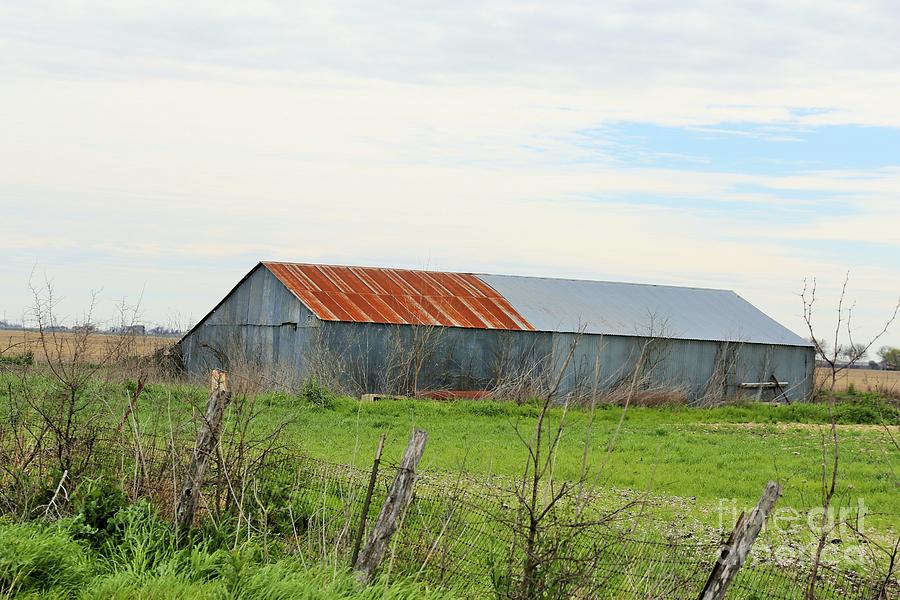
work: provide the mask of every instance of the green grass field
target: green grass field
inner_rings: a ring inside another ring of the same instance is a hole
[[[767,480],[776,479],[785,486],[778,508],[806,512],[820,504],[823,435],[828,436],[828,405],[815,403],[786,406],[750,404],[699,410],[677,406],[656,408],[599,406],[594,413],[589,455],[589,482],[609,491],[610,502],[643,493],[650,495],[654,522],[706,525],[729,530],[738,511],[755,504]],[[538,406],[491,401],[446,402],[400,399],[366,403],[309,389],[293,394],[269,392],[248,396],[236,392],[225,426],[226,432],[233,431],[233,412],[240,403],[252,403],[256,414],[247,435],[258,438],[284,426],[280,442],[290,451],[326,461],[368,468],[380,434],[387,435],[384,470],[398,460],[413,427],[428,430],[429,440],[421,468],[431,473],[465,471],[477,478],[489,475],[514,477],[521,473],[528,451],[521,440],[533,437]],[[900,412],[896,404],[872,394],[842,395],[835,407],[841,451],[837,506],[866,506],[865,531],[877,541],[892,544],[900,530],[900,499],[897,476],[900,458],[891,438],[899,438],[897,425]],[[172,382],[148,384],[138,400],[137,413],[142,431],[167,436],[173,429],[190,438],[208,394],[204,387]],[[227,570],[214,576],[215,584],[206,589],[207,582],[184,571],[155,571],[132,580],[95,549],[83,557],[86,571],[83,596],[121,584],[129,593],[147,586],[184,586],[192,595],[219,594],[228,580]],[[59,388],[44,376],[21,377],[0,374],[0,433],[23,418],[24,399],[66,399]],[[92,380],[79,392],[85,411],[108,427],[120,424],[135,383]],[[590,411],[579,408],[565,412],[565,427],[555,465],[555,480],[578,478],[587,437]],[[249,562],[248,573],[290,570],[286,576],[298,586],[334,585],[350,594],[356,591],[334,571],[327,582],[321,572],[277,564],[277,558]],[[9,539],[45,535],[24,525],[0,522]],[[781,544],[811,535],[807,533],[769,534],[769,542]],[[0,573],[12,570],[16,561],[0,556]],[[562,408],[550,411],[551,427],[564,417]],[[162,561],[182,561],[176,551]],[[402,582],[394,596],[406,597]],[[71,534],[50,528],[56,537]],[[172,579],[155,581],[158,573]]]
[[[18,523],[0,521],[0,598],[108,600],[147,599],[179,599],[312,600],[423,600],[459,597],[444,589],[440,590],[400,577],[378,580],[365,589],[344,566],[324,564],[304,565],[273,547],[248,542],[232,548],[219,537],[197,534],[190,544],[179,543],[169,524],[159,519],[148,505],[140,503],[131,506],[123,505],[111,517],[115,524],[107,530],[98,531],[89,511],[56,522]]]
[[[820,504],[822,437],[828,434],[828,413],[826,404],[796,404],[789,406],[754,404],[706,409],[675,407],[629,409],[612,450],[606,452],[623,412],[619,407],[600,406],[595,412],[590,452],[590,475],[593,483],[683,499],[709,524],[718,525],[718,506],[735,501],[740,508],[754,505],[767,481],[774,478],[785,485],[780,506],[804,510]],[[385,461],[397,461],[413,427],[428,430],[429,439],[422,466],[426,470],[465,470],[473,474],[519,475],[527,452],[516,430],[526,439],[533,435],[536,406],[490,401],[387,400],[365,404],[351,398],[330,398],[319,404],[298,395],[265,392],[255,399],[259,415],[253,425],[259,435],[285,423],[284,441],[289,447],[321,459],[368,468],[381,432],[387,435]],[[889,533],[900,531],[900,494],[897,486],[900,457],[882,423],[892,423],[893,436],[897,439],[898,407],[874,395],[842,395],[836,409],[841,451],[839,493],[841,505],[865,504],[868,514],[866,526]],[[189,421],[192,406],[202,406],[207,394],[203,388],[180,384],[150,384],[141,395],[139,410],[145,430],[160,430]],[[556,466],[557,478],[572,479],[579,475],[590,411],[570,408]],[[128,392],[123,385],[97,383],[90,391],[111,422],[119,422]],[[16,382],[10,377],[0,385],[0,403],[14,391]],[[550,413],[555,424],[562,415],[561,408]],[[40,378],[29,384],[36,387],[50,385]]]
[[[700,508],[716,508],[721,500],[735,499],[740,507],[754,505],[769,478],[786,483],[781,505],[806,510],[819,502],[823,433],[827,433],[827,414],[821,406],[754,406],[714,409],[630,408],[609,457],[606,450],[623,412],[619,407],[596,410],[591,440],[590,469],[595,483],[695,500]],[[474,473],[515,475],[521,472],[526,451],[515,430],[527,437],[533,434],[535,408],[488,402],[383,401],[372,405],[341,399],[328,409],[295,403],[289,396],[271,396],[271,420],[292,419],[287,433],[294,444],[321,459],[367,465],[381,432],[387,433],[386,457],[398,459],[413,426],[429,431],[429,444],[423,462],[426,469],[466,470]],[[845,423],[839,426],[842,460],[841,489],[846,503],[861,497],[871,512],[870,526],[896,529],[900,524],[900,498],[893,475],[900,463],[884,429],[874,424]],[[588,411],[569,411],[556,471],[559,478],[578,478],[586,438]],[[553,413],[554,420],[561,418],[558,410]],[[855,420],[845,413],[843,421]]]

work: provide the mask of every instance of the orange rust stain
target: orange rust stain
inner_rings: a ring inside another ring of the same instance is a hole
[[[470,274],[364,267],[351,267],[271,262],[264,262],[265,266],[302,302],[320,319],[328,321],[444,326],[470,328],[533,331],[534,327],[498,292],[474,275]]]

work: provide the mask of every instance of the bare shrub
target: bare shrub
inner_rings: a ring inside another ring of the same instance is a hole
[[[608,403],[623,406],[627,403],[636,407],[649,407],[684,406],[689,404],[689,393],[684,387],[673,387],[661,385],[657,387],[641,387],[632,394],[629,386],[619,386],[606,395],[605,399]]]
[[[733,383],[729,378],[736,370],[743,344],[739,342],[725,342],[719,343],[712,374],[709,378],[700,396],[690,404],[699,407],[711,407],[735,401],[737,395],[730,397],[729,386]]]
[[[446,328],[435,325],[405,325],[393,327],[390,341],[390,346],[386,355],[382,388],[385,393],[396,395],[406,395],[417,397],[428,390],[421,378],[426,364],[434,359],[440,347]]]
[[[888,331],[900,312],[900,300],[897,302],[881,330],[867,341],[859,343],[854,341],[852,317],[856,302],[846,307],[846,296],[850,275],[848,270],[844,279],[837,303],[833,337],[830,345],[824,339],[817,336],[813,328],[813,322],[816,299],[817,283],[815,278],[810,282],[805,280],[801,295],[803,310],[803,316],[818,357],[826,364],[829,371],[829,378],[825,383],[830,391],[834,391],[838,374],[852,366],[868,353],[869,349]],[[847,339],[846,345],[841,343],[842,331]],[[839,361],[844,358],[844,362]]]
[[[846,520],[830,519],[831,508],[839,491],[840,443],[834,413],[836,383],[838,374],[860,359],[877,340],[886,333],[900,310],[900,300],[894,308],[881,331],[866,342],[858,343],[853,340],[852,314],[855,304],[845,308],[849,271],[844,279],[837,303],[833,340],[829,353],[828,345],[817,337],[813,325],[813,320],[816,297],[816,279],[810,284],[805,281],[801,296],[804,319],[818,356],[829,366],[829,376],[825,383],[828,387],[828,404],[830,427],[828,432],[821,431],[821,501],[822,515],[816,535],[817,543],[811,559],[811,567],[806,585],[805,596],[807,600],[815,600],[820,571],[823,566],[823,552],[833,531]],[[891,579],[900,538],[890,554],[890,570],[885,581]],[[842,329],[846,335],[848,342],[845,347],[840,344]],[[837,361],[843,356],[848,359],[844,365]]]
[[[301,384],[311,380],[332,391],[352,394],[361,393],[365,388],[366,372],[354,373],[350,364],[345,360],[345,356],[351,355],[352,347],[357,343],[356,339],[348,340],[346,348],[338,348],[336,340],[329,336],[324,328],[319,327],[312,331],[308,349],[304,356],[304,365]]]
[[[82,318],[66,334],[62,334],[56,310],[56,298],[52,287],[48,282],[42,290],[32,286],[34,303],[33,316],[37,326],[39,348],[43,356],[46,372],[54,385],[53,389],[38,395],[24,394],[29,407],[41,420],[52,442],[59,470],[74,476],[80,473],[96,440],[97,421],[102,417],[102,406],[88,391],[92,379],[102,370],[121,358],[131,342],[131,335],[120,335],[97,344],[94,339],[100,336],[93,322],[93,316],[98,294],[93,294],[87,310]],[[130,317],[132,326],[138,309],[130,309],[123,304],[120,310],[123,323]]]
[[[552,356],[548,355],[529,361],[504,364],[491,391],[493,397],[511,400],[521,405],[533,398],[545,396],[552,384]]]
[[[533,432],[523,432],[517,423],[515,430],[527,454],[521,475],[513,481],[513,509],[501,512],[497,519],[511,533],[510,549],[503,562],[494,567],[494,592],[501,598],[517,599],[591,597],[597,596],[609,582],[609,574],[602,573],[601,562],[606,559],[601,540],[621,536],[621,531],[613,532],[610,527],[643,503],[641,499],[623,499],[619,506],[598,508],[598,489],[587,484],[589,478],[599,476],[604,466],[595,474],[589,472],[594,412],[598,399],[603,366],[598,352],[594,358],[591,384],[585,386],[590,412],[580,473],[578,479],[559,481],[555,472],[559,443],[567,426],[567,418],[576,390],[562,391],[561,385],[581,337],[574,336],[566,357],[555,365],[552,379],[539,402]],[[623,418],[636,392],[641,373],[648,362],[652,340],[646,340],[630,382],[631,391],[624,405]],[[607,445],[607,458],[613,450],[622,421]]]
[[[563,413],[555,428],[548,424],[549,412],[553,404],[566,370],[576,349],[578,337],[574,339],[571,348],[541,404],[533,434],[527,437],[516,426],[516,432],[528,453],[523,472],[514,490],[517,503],[516,519],[512,522],[513,548],[508,567],[510,580],[519,579],[518,585],[512,585],[504,592],[514,598],[536,598],[538,590],[557,582],[548,582],[549,567],[558,560],[558,550],[562,545],[560,541],[552,539],[555,528],[549,528],[556,514],[553,509],[577,488],[572,488],[567,481],[554,486],[553,475],[555,456],[562,434],[569,403],[564,399],[562,409]],[[520,572],[516,578],[512,572],[517,562],[517,550],[524,554]]]

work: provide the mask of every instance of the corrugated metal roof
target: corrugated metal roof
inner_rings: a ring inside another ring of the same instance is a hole
[[[530,323],[515,310],[504,297],[475,275],[385,268],[332,266],[290,263],[264,262],[265,266],[302,302],[320,319],[330,321],[449,326],[454,327],[513,330],[534,330]]]
[[[652,323],[654,335],[670,338],[807,346],[808,342],[778,323],[732,291],[668,286],[497,275],[478,275],[481,279],[502,294],[516,310],[538,330],[632,336],[647,336]]]
[[[302,302],[320,319],[328,321],[434,325],[470,328],[584,333],[629,336],[656,335],[667,338],[810,346],[808,342],[781,325],[732,291],[686,287],[532,277],[271,262],[263,262],[265,266]]]

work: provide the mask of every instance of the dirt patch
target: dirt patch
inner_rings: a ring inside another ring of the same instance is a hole
[[[822,424],[814,423],[760,423],[750,422],[748,423],[721,423],[701,424],[701,426],[705,426],[714,430],[742,429],[752,431],[767,428],[774,428],[779,431],[817,431],[821,429],[830,429],[830,424],[826,423]],[[837,431],[884,432],[884,426],[879,424],[837,424]],[[900,434],[900,427],[896,426],[888,426],[893,433]]]

